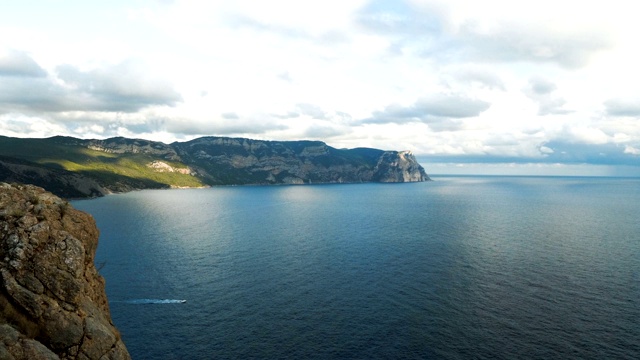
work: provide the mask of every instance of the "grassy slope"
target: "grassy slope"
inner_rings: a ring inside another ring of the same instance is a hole
[[[106,184],[117,182],[129,183],[134,182],[152,187],[172,186],[189,187],[196,187],[205,185],[201,180],[193,176],[184,174],[167,172],[157,172],[146,165],[155,160],[160,160],[176,168],[187,168],[184,164],[173,162],[143,154],[114,154],[93,150],[80,146],[58,145],[54,139],[19,139],[0,137],[0,155],[8,156],[26,160],[55,169],[63,169],[83,174]]]

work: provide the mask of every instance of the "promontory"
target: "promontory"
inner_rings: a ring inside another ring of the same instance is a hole
[[[325,183],[396,182],[416,182],[429,180],[428,175],[410,151],[388,151],[369,148],[337,149],[319,141],[271,141],[221,137],[204,137],[184,142],[165,143],[146,140],[118,137],[102,140],[90,140],[59,136],[48,138],[15,138],[0,136],[0,181],[34,184],[43,187],[61,197],[70,198],[94,197],[114,192],[123,192],[140,189],[226,185],[308,184]]]

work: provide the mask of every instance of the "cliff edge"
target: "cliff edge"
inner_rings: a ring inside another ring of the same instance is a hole
[[[64,201],[36,186],[0,183],[0,359],[30,360],[41,359],[131,359],[117,329],[113,325],[104,288],[105,283],[93,264],[99,236],[94,220],[90,215],[74,209]]]
[[[168,144],[146,140],[119,137],[101,140],[87,140],[60,136],[44,139],[9,138],[0,136],[0,181],[26,183],[41,186],[59,196],[66,198],[94,197],[114,192],[124,192],[140,189],[199,187],[218,185],[259,185],[381,182],[413,182],[430,180],[424,169],[410,151],[388,151],[370,148],[340,149],[332,147],[321,141],[274,141],[221,137],[203,137],[184,142],[176,142]]]
[[[424,169],[410,151],[387,151],[369,148],[336,149],[320,141],[272,141],[217,137],[203,137],[186,142],[171,144],[180,160],[186,164],[202,177],[206,183],[213,185],[261,185],[284,184],[341,183],[383,182],[409,182],[430,180]]]

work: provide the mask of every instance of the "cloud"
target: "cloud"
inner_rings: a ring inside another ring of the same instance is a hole
[[[362,7],[355,17],[356,23],[367,32],[389,38],[389,53],[399,55],[407,53],[448,63],[462,62],[508,63],[515,62],[544,63],[556,64],[563,68],[572,69],[584,67],[595,53],[613,47],[613,40],[607,32],[590,29],[566,27],[562,28],[550,26],[544,22],[507,21],[502,19],[483,19],[470,16],[460,19],[453,15],[460,11],[452,4],[431,1],[421,2],[372,0]]]
[[[538,115],[542,116],[549,115],[561,115],[570,113],[574,111],[564,108],[566,101],[565,99],[554,94],[557,87],[555,84],[547,79],[539,77],[534,77],[529,80],[528,86],[524,89],[524,93],[530,98],[538,103],[539,108],[538,111]]]
[[[430,116],[457,118],[464,118],[477,116],[481,113],[489,108],[490,104],[484,101],[476,99],[472,99],[461,95],[435,94],[417,101],[414,107],[417,110],[421,110],[425,115]]]
[[[173,106],[182,99],[169,83],[158,78],[146,74],[143,64],[131,61],[126,61],[115,66],[86,71],[82,71],[72,65],[64,65],[57,67],[58,77],[75,92],[87,99],[86,104],[87,108],[92,110],[134,112],[148,106],[157,105]]]
[[[459,56],[487,62],[514,62],[553,63],[565,68],[571,69],[584,67],[592,55],[613,46],[613,41],[607,34],[591,31],[572,31],[556,30],[537,24],[500,22],[489,29],[471,22],[467,22],[461,27],[460,32],[454,41],[459,49]]]
[[[629,150],[629,146],[609,143],[597,144],[591,144],[568,142],[564,140],[557,140],[543,144],[554,151],[546,157],[545,162],[570,163],[584,163],[602,165],[638,165],[638,156]]]
[[[278,79],[282,80],[286,82],[291,83],[293,82],[293,80],[289,72],[287,71],[283,71],[285,72],[280,73],[277,75]]]
[[[295,27],[291,27],[277,24],[263,22],[248,16],[239,14],[232,17],[228,20],[231,26],[235,28],[246,28],[257,32],[268,33],[273,33],[279,36],[295,39],[310,39],[311,35],[306,32]]]
[[[447,21],[443,7],[437,7],[432,4],[428,5],[428,9],[420,9],[408,1],[401,0],[392,2],[384,0],[371,0],[355,14],[355,19],[356,23],[369,32],[383,35],[390,35],[398,37],[409,36],[414,36],[437,35],[441,33]]]
[[[552,82],[546,79],[542,78],[532,78],[529,82],[531,93],[538,95],[544,95],[549,94],[557,89],[557,86]]]
[[[170,133],[173,138],[180,138],[211,135],[257,136],[270,131],[287,130],[287,126],[265,117],[254,116],[247,119],[230,119],[222,117],[218,119],[207,120],[168,116],[152,108],[130,113],[118,112],[80,111],[53,113],[44,118],[38,118],[37,123],[46,124],[50,128],[59,130],[43,136],[49,136],[59,134],[88,134],[93,137],[131,136],[136,137],[142,134],[163,134]],[[0,120],[5,121],[9,124],[21,124],[27,121],[35,121],[35,117],[28,118],[22,115],[8,115],[0,116]],[[0,126],[0,130],[6,127]]]
[[[541,153],[546,155],[551,154],[555,152],[554,150],[544,145],[542,145],[538,148],[540,152]]]
[[[88,112],[81,111],[77,112],[71,112],[28,115],[12,113],[0,115],[0,132],[14,136],[27,130],[30,137],[47,137],[58,135],[78,136],[82,138],[100,138],[116,136],[138,136],[138,134],[156,134],[164,129],[164,123],[167,119],[152,113],[120,113]]]
[[[302,115],[306,115],[314,119],[322,120],[326,120],[329,118],[329,114],[321,108],[315,105],[306,103],[297,103],[295,113]]]
[[[270,131],[286,130],[288,127],[277,122],[262,118],[252,118],[241,121],[215,120],[210,120],[206,121],[181,118],[177,119],[173,118],[164,121],[162,130],[177,134],[189,136],[199,136],[216,134],[217,135],[232,135],[239,136],[250,135],[254,136],[263,134]]]
[[[279,119],[292,119],[297,118],[301,116],[301,114],[295,111],[290,111],[285,114],[270,114],[271,117]]]
[[[228,112],[226,113],[222,113],[221,116],[224,119],[231,120],[235,120],[239,119],[239,116],[234,112]]]
[[[78,109],[78,104],[82,99],[74,99],[69,91],[49,78],[34,78],[30,77],[24,78],[9,77],[0,81],[0,113],[10,113],[14,112],[21,113],[52,112]]]
[[[465,68],[456,71],[452,73],[453,77],[457,80],[464,83],[478,84],[483,87],[505,91],[506,88],[501,78],[493,72],[476,68]]]
[[[283,114],[270,114],[269,116],[274,119],[280,119],[286,121],[293,121],[293,123],[303,123],[309,127],[302,134],[307,137],[319,138],[319,134],[323,133],[330,137],[351,132],[345,128],[354,121],[352,117],[349,113],[338,111],[326,111],[321,107],[313,104],[305,103],[297,103],[294,107],[294,109]]]
[[[634,152],[634,139],[625,135],[621,140],[620,136],[610,136],[600,129],[595,127],[580,126],[565,126],[560,132],[556,134],[550,139],[540,144],[540,151],[545,155],[542,161],[550,163],[581,163],[601,165],[633,165],[638,166],[638,154]]]
[[[565,126],[558,136],[560,138],[569,143],[588,144],[595,144],[600,145],[610,143],[613,139],[600,129],[595,127],[573,126]]]
[[[481,100],[469,98],[461,95],[453,94],[435,94],[430,96],[420,99],[410,106],[403,106],[395,104],[389,105],[382,111],[376,111],[371,118],[362,120],[362,123],[375,123],[379,124],[390,123],[400,124],[414,122],[420,122],[427,123],[434,130],[453,130],[459,127],[460,122],[454,120],[464,118],[475,117],[490,107],[489,103]]]
[[[373,0],[366,3],[354,16],[355,25],[367,34],[378,36],[388,42],[387,54],[397,56],[409,55],[422,57],[447,58],[446,49],[451,41],[451,37],[445,30],[450,27],[449,13],[447,7],[432,3],[423,4],[419,8],[414,2],[403,0],[393,1]]]
[[[9,114],[0,115],[0,132],[2,135],[18,137],[47,137],[60,134],[68,134],[68,130],[65,127],[42,118],[25,116],[26,115],[13,113]]]
[[[47,75],[46,71],[31,58],[27,53],[11,49],[0,55],[0,76],[31,77],[44,77]]]
[[[48,114],[47,119],[51,122],[64,127],[70,132],[75,134],[90,133],[94,136],[98,136],[102,137],[123,135],[123,130],[128,134],[154,133],[164,130],[165,124],[171,120],[170,118],[160,115],[153,111],[141,110],[143,111],[133,113],[90,111],[74,111]]]
[[[549,99],[539,100],[539,108],[538,115],[542,116],[549,115],[559,115],[568,114],[574,111],[563,108],[567,101],[562,98],[547,98]]]
[[[607,115],[614,116],[623,116],[636,117],[640,116],[640,98],[614,98],[608,100],[604,103]]]
[[[146,74],[141,65],[131,62],[125,62],[115,66],[83,71],[71,65],[57,66],[57,78],[52,76],[42,77],[7,77],[0,82],[0,112],[5,113],[15,112],[32,113],[40,111],[49,112],[90,111],[123,112],[135,112],[147,107],[157,105],[173,106],[181,100],[181,96],[168,83]]]
[[[327,45],[334,45],[348,42],[348,37],[344,32],[333,30],[312,31],[304,26],[296,26],[289,23],[268,18],[259,19],[243,14],[228,14],[227,24],[234,29],[243,29],[252,31],[262,35],[268,34],[284,38],[289,40],[302,41],[318,44]]]
[[[569,143],[562,141],[544,142],[539,148],[541,156],[524,156],[520,155],[514,156],[495,154],[444,155],[425,155],[421,156],[425,163],[434,162],[457,163],[481,163],[485,164],[498,163],[504,163],[527,164],[531,163],[548,164],[580,164],[603,165],[625,165],[638,167],[638,155],[633,152],[628,146],[623,146],[612,144],[585,144]]]
[[[629,145],[625,145],[624,152],[625,154],[629,154],[637,156],[640,156],[640,148],[637,148]]]
[[[8,9],[4,28],[6,46],[21,50],[0,51],[0,130],[10,134],[105,136],[125,135],[181,139],[214,134],[279,140],[300,138],[329,139],[338,147],[366,146],[391,149],[408,148],[419,154],[476,154],[478,162],[488,158],[561,159],[580,161],[580,151],[588,151],[595,160],[598,152],[638,160],[640,105],[633,69],[640,57],[632,38],[638,24],[628,6],[582,4],[577,12],[574,5],[550,0],[521,2],[448,0],[346,0],[338,2],[307,2],[280,0],[274,2],[234,1],[153,0],[127,6],[111,5],[108,19],[90,7],[76,9],[64,3],[49,6],[56,14],[36,23],[20,16],[30,13],[28,8]],[[83,29],[69,38],[68,28]],[[112,26],[105,33],[105,20]],[[201,45],[204,37],[210,46]],[[134,53],[137,60],[127,60]]]
[[[329,124],[323,125],[318,124],[310,126],[304,131],[303,136],[307,138],[318,139],[328,139],[333,137],[340,136],[348,134],[352,132],[351,128],[347,127],[341,127]]]

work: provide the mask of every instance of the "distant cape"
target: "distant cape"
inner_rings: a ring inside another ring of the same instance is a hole
[[[69,198],[95,197],[110,193],[144,189],[199,187],[218,185],[257,185],[384,182],[417,182],[430,180],[424,169],[410,151],[388,151],[370,148],[336,149],[320,141],[270,141],[222,137],[204,137],[185,142],[176,142],[169,144],[147,140],[118,137],[100,140],[58,136],[44,139],[34,138],[15,138],[0,136],[0,181],[26,183],[43,187],[59,196]]]

